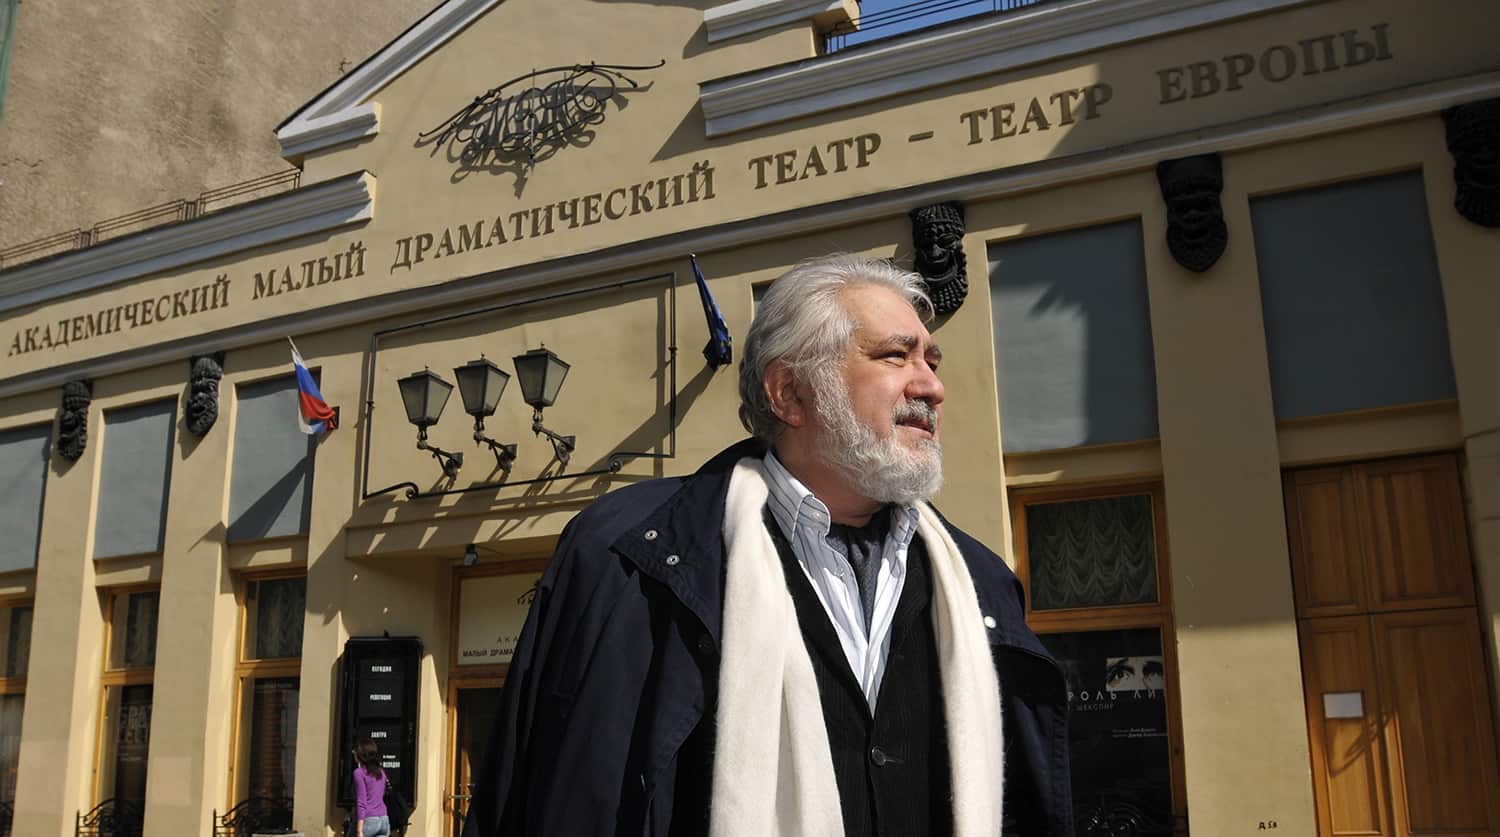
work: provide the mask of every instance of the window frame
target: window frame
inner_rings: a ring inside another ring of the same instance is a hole
[[[225,805],[226,811],[249,798],[250,747],[247,712],[251,711],[251,690],[256,681],[264,679],[297,678],[300,687],[303,654],[291,658],[255,659],[247,657],[249,632],[249,592],[253,584],[291,578],[307,579],[306,567],[242,574],[236,587],[237,624],[236,639],[235,689],[230,729],[231,741]]]
[[[100,603],[104,622],[101,671],[98,694],[96,739],[91,783],[92,793],[91,808],[112,797],[103,797],[102,778],[102,767],[109,736],[113,725],[106,723],[110,689],[144,685],[153,685],[152,703],[154,712],[154,663],[150,666],[133,666],[111,667],[111,650],[113,642],[115,607],[128,601],[131,595],[142,593],[161,593],[159,581],[99,589]]]
[[[1166,708],[1174,835],[1188,835],[1188,818],[1176,634],[1172,606],[1169,546],[1167,536],[1164,484],[1158,479],[1122,481],[1082,485],[1019,487],[1008,489],[1011,520],[1015,572],[1024,587],[1027,625],[1038,635],[1114,630],[1159,629],[1168,685],[1162,690]],[[1140,495],[1151,497],[1157,600],[1153,603],[1041,610],[1032,610],[1026,513],[1029,506]]]
[[[9,613],[18,608],[31,608],[33,616],[33,626],[35,617],[35,605],[34,598],[30,596],[25,596],[12,599],[0,600],[0,618],[5,618],[7,623],[4,629],[8,642],[9,620]],[[3,674],[4,667],[0,665],[0,695],[20,694],[25,695],[28,673],[24,673],[18,676],[7,676]],[[0,649],[0,663],[9,663],[7,649]],[[29,669],[29,642],[28,644],[28,671]]]

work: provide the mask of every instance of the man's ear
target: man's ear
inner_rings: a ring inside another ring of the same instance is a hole
[[[768,365],[765,374],[763,384],[767,396],[774,412],[782,422],[791,427],[803,427],[808,421],[809,405],[804,401],[794,373],[790,365],[783,361],[777,360]]]

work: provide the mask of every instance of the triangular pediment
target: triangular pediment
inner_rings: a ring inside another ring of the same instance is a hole
[[[503,0],[446,0],[387,45],[300,108],[276,128],[282,156],[297,163],[307,154],[373,135],[379,131],[379,111],[370,98]]]

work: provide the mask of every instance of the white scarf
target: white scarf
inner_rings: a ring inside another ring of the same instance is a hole
[[[727,494],[724,533],[728,561],[709,837],[841,837],[844,833],[838,790],[816,680],[778,554],[762,515],[769,493],[761,460],[743,458],[734,469]],[[923,538],[933,573],[933,617],[951,765],[955,837],[996,837],[1000,832],[1003,771],[999,688],[973,583],[960,551],[931,507],[920,503],[917,535]]]

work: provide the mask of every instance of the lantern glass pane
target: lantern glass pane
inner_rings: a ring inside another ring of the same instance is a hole
[[[490,375],[488,362],[481,360],[468,363],[453,370],[463,403],[465,412],[471,415],[490,415],[494,409],[492,405],[487,406],[487,379]]]
[[[429,424],[436,424],[451,394],[453,386],[435,375],[432,375],[427,391],[425,421]]]
[[[564,380],[571,366],[554,355],[549,355],[547,371],[544,384],[544,398],[548,406],[555,403]]]
[[[423,409],[426,399],[426,391],[428,387],[428,378],[421,373],[416,373],[398,381],[398,383],[407,417],[410,422],[419,426],[423,424]]]
[[[545,377],[546,356],[534,351],[515,356],[514,363],[522,392],[523,400],[530,406],[537,407],[542,400],[542,388]]]

